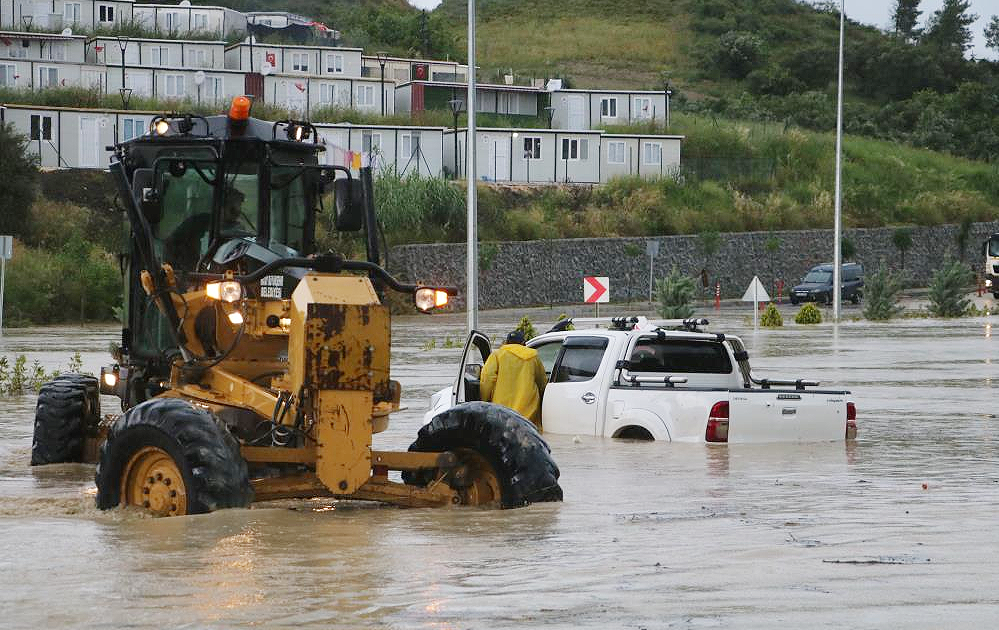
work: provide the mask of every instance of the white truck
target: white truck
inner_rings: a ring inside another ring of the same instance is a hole
[[[758,378],[752,373],[744,345],[738,337],[703,332],[707,319],[650,320],[640,317],[575,320],[574,325],[587,328],[567,331],[565,319],[560,327],[532,339],[526,344],[537,350],[549,376],[542,403],[542,426],[546,433],[685,442],[726,443],[852,440],[856,435],[856,409],[847,390],[817,390],[818,382],[803,380],[775,380]],[[425,422],[454,405],[479,399],[479,373],[491,350],[487,336],[473,331],[465,346],[459,373],[454,385],[433,394]]]

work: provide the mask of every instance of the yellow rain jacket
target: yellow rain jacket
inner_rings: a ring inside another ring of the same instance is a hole
[[[482,399],[510,408],[532,421],[540,430],[542,425],[541,412],[541,397],[547,382],[545,370],[536,350],[519,344],[505,344],[489,356],[482,370],[480,384]]]

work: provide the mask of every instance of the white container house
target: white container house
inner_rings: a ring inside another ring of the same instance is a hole
[[[443,177],[444,128],[434,127],[357,125],[320,123],[316,125],[321,139],[326,145],[325,155],[320,158],[324,163],[354,168],[370,165],[377,170],[394,169],[403,175],[416,174],[427,177]]]
[[[293,25],[299,25],[304,26],[312,24],[313,20],[307,17],[287,12],[277,11],[256,11],[244,13],[249,24],[258,24],[275,28],[284,28]]]
[[[265,68],[275,74],[293,74],[303,76],[361,78],[361,57],[362,49],[356,48],[292,45],[252,44],[245,42],[227,47],[225,54],[225,68],[232,70],[239,70],[245,72],[263,72]]]
[[[666,120],[666,94],[662,91],[626,91],[562,89],[549,92],[551,105],[554,109],[552,121],[552,126],[556,128],[577,129],[599,129],[611,125],[621,125],[644,122]]]
[[[666,177],[675,175],[680,165],[681,144],[684,136],[672,135],[649,135],[603,134],[601,138],[601,181],[605,182],[616,176],[641,176],[647,178]]]
[[[88,41],[86,47],[86,59],[88,63],[121,66],[123,51],[126,65],[149,67],[212,69],[225,69],[225,41],[130,38],[120,40],[114,37],[97,37]]]
[[[87,37],[80,35],[70,35],[5,31],[0,31],[0,62],[11,61],[79,62],[83,60]]]
[[[188,0],[182,0],[179,5],[163,4],[134,4],[133,9],[133,18],[136,23],[147,29],[177,37],[181,37],[193,34],[202,34],[215,33],[222,37],[235,33],[246,33],[246,16],[240,12],[223,6],[192,5]]]
[[[133,0],[49,0],[45,1],[27,0],[0,0],[0,28],[15,30],[37,30],[60,31],[65,28],[96,30],[100,28],[111,28],[120,23],[129,23],[132,19]]]
[[[482,181],[521,183],[578,183],[593,184],[600,183],[600,131],[585,130],[571,131],[543,129],[493,128],[479,128],[477,132],[476,169],[477,178]],[[457,161],[454,154],[455,147],[454,130],[447,131],[444,143],[444,163],[450,173],[457,166],[459,175],[463,173],[467,130],[459,129],[457,133]]]
[[[301,113],[308,118],[312,112],[326,108],[344,108],[372,114],[381,114],[382,101],[379,97],[379,89],[383,92],[386,116],[394,113],[394,103],[392,99],[393,86],[389,83],[383,84],[374,79],[356,78],[326,78],[302,77],[291,75],[272,74],[264,77],[264,102]]]
[[[386,81],[392,81],[399,84],[411,81],[437,81],[463,83],[467,83],[467,65],[452,61],[429,60],[410,58],[384,57],[385,64],[384,75]],[[378,56],[362,55],[362,76],[381,79],[382,68]]]
[[[542,111],[543,89],[534,87],[509,85],[477,84],[476,111],[482,113],[492,113],[501,115],[535,117]],[[397,85],[395,91],[396,111],[413,113],[431,110],[449,110],[448,101],[455,98],[465,101],[467,92],[467,85],[462,83],[439,81],[411,81]]]

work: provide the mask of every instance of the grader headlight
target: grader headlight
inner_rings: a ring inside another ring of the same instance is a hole
[[[234,303],[238,301],[242,298],[242,287],[240,283],[236,281],[228,280],[227,281],[208,283],[206,286],[206,293],[209,298],[229,303]]]
[[[415,304],[418,309],[423,312],[429,312],[436,308],[439,308],[447,305],[449,298],[448,293],[441,289],[422,287],[415,292]]]

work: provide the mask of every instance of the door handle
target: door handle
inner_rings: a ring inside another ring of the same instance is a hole
[[[584,403],[589,404],[593,404],[596,400],[596,395],[591,392],[586,392],[581,398]]]

